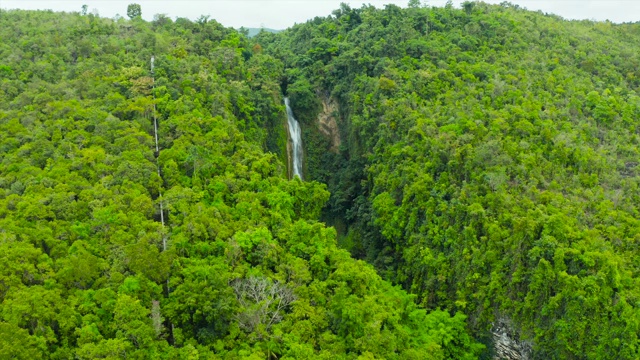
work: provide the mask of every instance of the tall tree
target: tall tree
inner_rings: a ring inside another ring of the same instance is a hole
[[[127,10],[127,14],[130,19],[133,19],[141,17],[141,7],[138,3],[133,3],[128,5]]]

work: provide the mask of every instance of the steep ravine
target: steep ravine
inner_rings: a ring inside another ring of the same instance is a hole
[[[364,155],[359,153],[358,137],[353,134],[349,135],[350,127],[349,118],[341,117],[339,102],[328,96],[318,95],[317,100],[322,106],[316,114],[305,114],[300,116],[316,119],[311,124],[307,124],[302,130],[306,142],[321,146],[322,157],[318,159],[308,155],[304,158],[330,171],[324,173],[312,168],[311,174],[322,174],[326,176],[310,177],[306,180],[320,181],[327,184],[331,197],[324,209],[321,220],[337,230],[339,246],[349,251],[356,258],[368,261],[377,268],[380,275],[394,281],[393,273],[402,259],[393,257],[391,253],[385,250],[380,251],[380,246],[383,242],[379,228],[369,221],[367,216],[359,217],[372,211],[366,198],[369,192]],[[503,360],[531,360],[532,342],[520,340],[517,331],[510,318],[503,315],[499,320],[492,324],[492,328],[479,335],[479,340],[487,346],[487,350],[483,355],[482,359]]]

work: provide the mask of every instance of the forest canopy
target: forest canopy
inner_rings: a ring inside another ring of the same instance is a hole
[[[640,25],[568,20],[505,3],[496,6],[474,1],[437,8],[410,1],[407,8],[342,5],[332,13],[277,33],[261,32],[251,38],[204,15],[195,21],[160,14],[145,22],[140,5],[128,5],[126,18],[105,19],[83,9],[77,13],[13,10],[0,12],[0,344],[0,358],[45,359],[489,359],[504,356],[505,347],[521,359],[635,359],[640,357],[640,94]],[[284,98],[288,96],[303,133],[305,181],[291,179]]]
[[[348,252],[337,247],[336,231],[317,221],[329,195],[324,184],[287,179],[285,115],[280,83],[285,68],[280,60],[260,52],[240,33],[205,18],[196,22],[159,16],[151,23],[140,19],[140,7],[130,7],[131,20],[101,18],[93,14],[34,11],[3,11],[0,17],[0,134],[0,358],[31,359],[92,359],[96,358],[173,359],[423,359],[474,358],[484,348],[469,335],[463,314],[421,308],[409,294],[381,278],[369,264],[351,258]]]
[[[514,339],[519,356],[541,359],[635,359],[639,357],[640,309],[640,190],[640,96],[640,25],[585,21],[568,21],[553,15],[529,11],[507,2],[497,5],[466,1],[460,9],[448,5],[442,8],[423,6],[414,1],[405,10],[395,5],[351,7],[344,4],[328,17],[319,17],[275,35],[261,34],[256,39],[265,51],[283,62],[294,110],[305,124],[306,178],[326,183],[331,194],[322,218],[340,230],[339,243],[355,257],[369,261],[387,279],[416,295],[419,304],[427,308],[467,313],[467,324],[478,339],[498,333]],[[319,120],[333,116],[340,130],[341,147],[332,152],[332,141],[325,136]]]

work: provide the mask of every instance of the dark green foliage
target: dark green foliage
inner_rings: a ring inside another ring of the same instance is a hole
[[[282,59],[294,79],[290,86],[302,94],[305,105],[309,93],[328,94],[340,104],[340,126],[343,145],[339,160],[322,158],[328,147],[307,152],[307,161],[317,168],[332,169],[329,173],[309,172],[308,178],[325,181],[332,195],[324,214],[343,229],[342,242],[353,254],[374,264],[380,273],[418,296],[420,303],[429,309],[443,308],[468,314],[467,324],[482,338],[495,324],[507,318],[518,338],[532,346],[535,359],[609,358],[632,359],[640,357],[640,290],[639,234],[640,175],[638,171],[640,102],[638,95],[640,60],[640,33],[638,24],[615,25],[609,22],[571,21],[524,10],[508,3],[497,6],[465,1],[462,9],[419,7],[414,1],[408,10],[389,5],[383,9],[342,7],[327,18],[318,18],[275,35],[255,38],[265,52]],[[312,111],[307,126],[313,127],[315,115]]]
[[[133,19],[141,17],[142,12],[141,11],[141,6],[138,4],[132,3],[134,4],[129,4],[127,8],[127,16],[131,19]]]

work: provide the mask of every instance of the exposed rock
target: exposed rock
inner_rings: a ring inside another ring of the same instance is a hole
[[[494,346],[494,360],[529,360],[531,357],[531,344],[527,341],[520,341],[517,336],[511,321],[507,318],[503,318],[495,321],[492,331],[491,330]]]
[[[341,142],[339,131],[336,119],[338,112],[338,105],[334,99],[322,96],[322,103],[323,109],[318,116],[318,128],[323,135],[330,139],[331,143],[330,152],[338,153]]]

